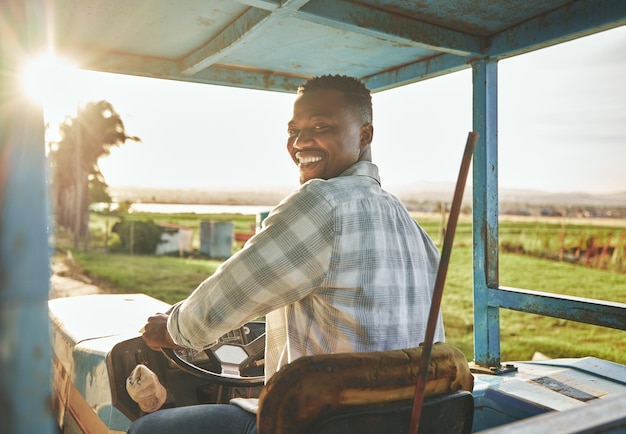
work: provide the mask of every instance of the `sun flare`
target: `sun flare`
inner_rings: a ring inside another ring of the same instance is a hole
[[[73,65],[67,61],[55,56],[53,53],[48,53],[32,60],[26,67],[22,77],[24,89],[27,95],[43,106],[54,102],[61,98],[66,98],[70,92],[75,81],[78,69]]]

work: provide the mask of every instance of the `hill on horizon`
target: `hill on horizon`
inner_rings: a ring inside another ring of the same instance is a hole
[[[271,205],[277,203],[293,191],[292,187],[220,189],[171,189],[140,187],[121,187],[117,186],[108,188],[115,202],[174,203],[198,204],[251,205]],[[562,206],[626,207],[626,190],[619,192],[598,194],[582,192],[549,192],[537,190],[523,189],[501,188],[498,193],[500,203],[536,206]],[[419,202],[451,202],[454,190],[454,185],[445,183],[427,183],[429,184],[391,187],[386,189],[404,201]],[[467,185],[464,196],[464,202],[471,204],[472,187]]]

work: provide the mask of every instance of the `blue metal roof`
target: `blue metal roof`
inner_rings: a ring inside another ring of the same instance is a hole
[[[55,50],[73,58],[82,68],[143,76],[262,89],[293,92],[304,78],[325,73],[347,74],[362,78],[371,89],[376,91],[463,69],[476,57],[504,58],[621,25],[626,24],[626,2],[619,0],[430,0],[411,1],[405,0],[181,0],[124,0],[105,1],[55,0],[49,3]]]

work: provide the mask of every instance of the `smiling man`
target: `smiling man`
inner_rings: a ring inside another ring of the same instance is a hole
[[[360,82],[347,80],[340,77],[325,76],[308,82],[299,88],[300,94],[295,103],[293,117],[288,126],[288,136],[287,149],[300,170],[300,183],[317,178],[326,180],[339,176],[357,161],[371,161],[371,145],[373,134],[371,100],[369,93]],[[333,83],[338,89],[328,89]],[[341,91],[342,85],[346,91]]]
[[[149,318],[143,338],[152,349],[179,346],[202,349],[233,328],[260,316],[266,315],[265,375],[268,379],[284,365],[302,356],[328,353],[378,351],[415,347],[423,341],[439,261],[438,250],[398,199],[381,188],[377,167],[371,162],[372,106],[370,91],[358,80],[343,76],[321,76],[309,80],[299,88],[288,130],[287,150],[299,169],[301,187],[275,207],[265,220],[261,231],[249,240],[243,249],[226,261],[185,300],[175,305],[169,315],[157,315]],[[203,405],[161,410],[141,418],[132,425],[128,433],[256,433],[256,416],[234,405]],[[435,341],[445,340],[440,316]]]

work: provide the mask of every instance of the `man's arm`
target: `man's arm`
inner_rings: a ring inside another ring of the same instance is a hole
[[[265,221],[266,226],[260,233],[251,238],[244,248],[226,261],[187,298],[172,309],[168,323],[168,329],[173,340],[181,346],[200,349],[213,342],[225,333],[253,319],[302,299],[321,284],[329,268],[334,238],[332,208],[319,193],[305,188],[297,191],[276,207]]]

